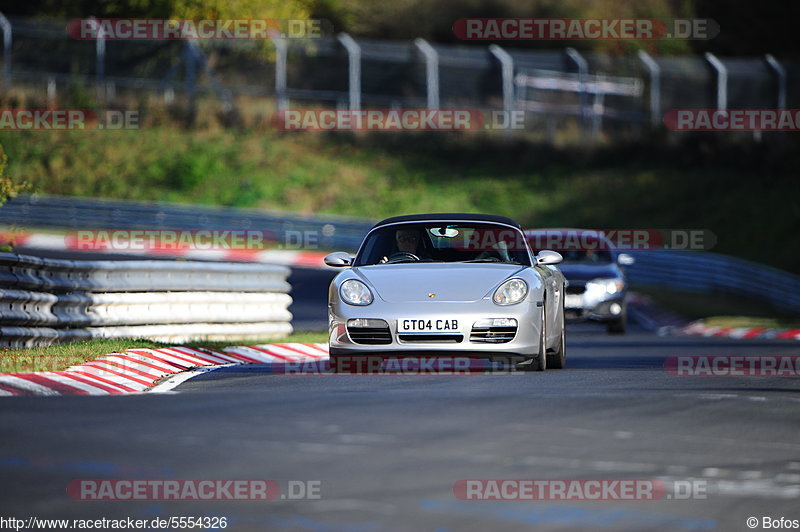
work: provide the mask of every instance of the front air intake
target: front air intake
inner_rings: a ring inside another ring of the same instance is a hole
[[[373,319],[365,320],[361,319],[359,320],[350,320],[347,325],[347,332],[350,338],[354,343],[366,345],[384,345],[392,343],[391,333],[388,325],[385,321]]]
[[[507,343],[514,339],[517,331],[517,326],[473,326],[470,337],[470,342],[483,343]]]

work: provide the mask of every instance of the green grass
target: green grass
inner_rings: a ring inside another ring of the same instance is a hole
[[[705,325],[724,327],[759,327],[783,329],[800,329],[800,320],[796,319],[781,319],[745,316],[714,316],[704,320]]]
[[[760,300],[725,293],[702,294],[672,290],[648,286],[636,286],[635,291],[648,295],[659,305],[689,320],[703,320],[707,325],[725,327],[800,328],[800,319],[791,312],[775,308]]]
[[[30,348],[0,348],[0,373],[43,371],[59,371],[73,365],[85,362],[106,354],[134,348],[160,348],[176,345],[142,340],[113,339],[98,339],[68,344]],[[229,341],[193,342],[179,344],[193,347],[205,347],[216,349],[234,345],[248,345],[289,342],[322,343],[327,342],[327,332],[298,332],[284,338],[241,342]]]
[[[328,332],[322,332],[299,331],[283,338],[258,340],[249,340],[245,342],[219,341],[205,341],[184,343],[183,345],[191,347],[204,347],[214,349],[221,349],[225,347],[236,345],[249,345],[292,342],[303,343],[328,343]]]

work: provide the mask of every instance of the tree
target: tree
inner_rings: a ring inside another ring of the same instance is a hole
[[[16,183],[12,178],[5,176],[6,167],[8,158],[0,144],[0,207],[8,200],[23,192],[30,190],[31,186],[28,182]],[[12,230],[9,235],[3,235],[2,241],[0,241],[0,251],[11,251],[14,241],[16,231]]]

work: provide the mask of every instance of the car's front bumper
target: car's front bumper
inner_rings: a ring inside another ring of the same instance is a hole
[[[429,356],[444,355],[460,355],[521,361],[534,357],[539,351],[540,328],[542,309],[536,302],[527,300],[517,305],[497,306],[489,298],[475,302],[426,302],[391,304],[378,300],[367,306],[353,306],[338,302],[329,305],[329,342],[331,356],[365,354]],[[451,336],[461,336],[461,340],[442,342],[403,339],[398,332],[398,321],[403,319],[438,320],[458,320],[458,329],[445,333]],[[471,338],[475,321],[492,318],[511,318],[517,320],[517,328],[512,340],[501,343],[491,343],[476,341]],[[384,320],[388,326],[390,339],[389,343],[378,345],[370,345],[355,342],[347,330],[348,320],[359,318]]]
[[[565,305],[565,316],[568,321],[589,321],[606,322],[618,320],[624,317],[625,313],[625,297],[624,293],[619,296],[598,301],[596,300],[588,300],[584,294],[580,294],[577,303],[574,299]]]

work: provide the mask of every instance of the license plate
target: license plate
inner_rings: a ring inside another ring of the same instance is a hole
[[[404,333],[427,332],[450,332],[459,330],[458,319],[410,319],[398,319],[398,332]]]
[[[570,308],[581,308],[583,305],[583,303],[581,295],[573,294],[567,294],[565,298],[565,307]]]

